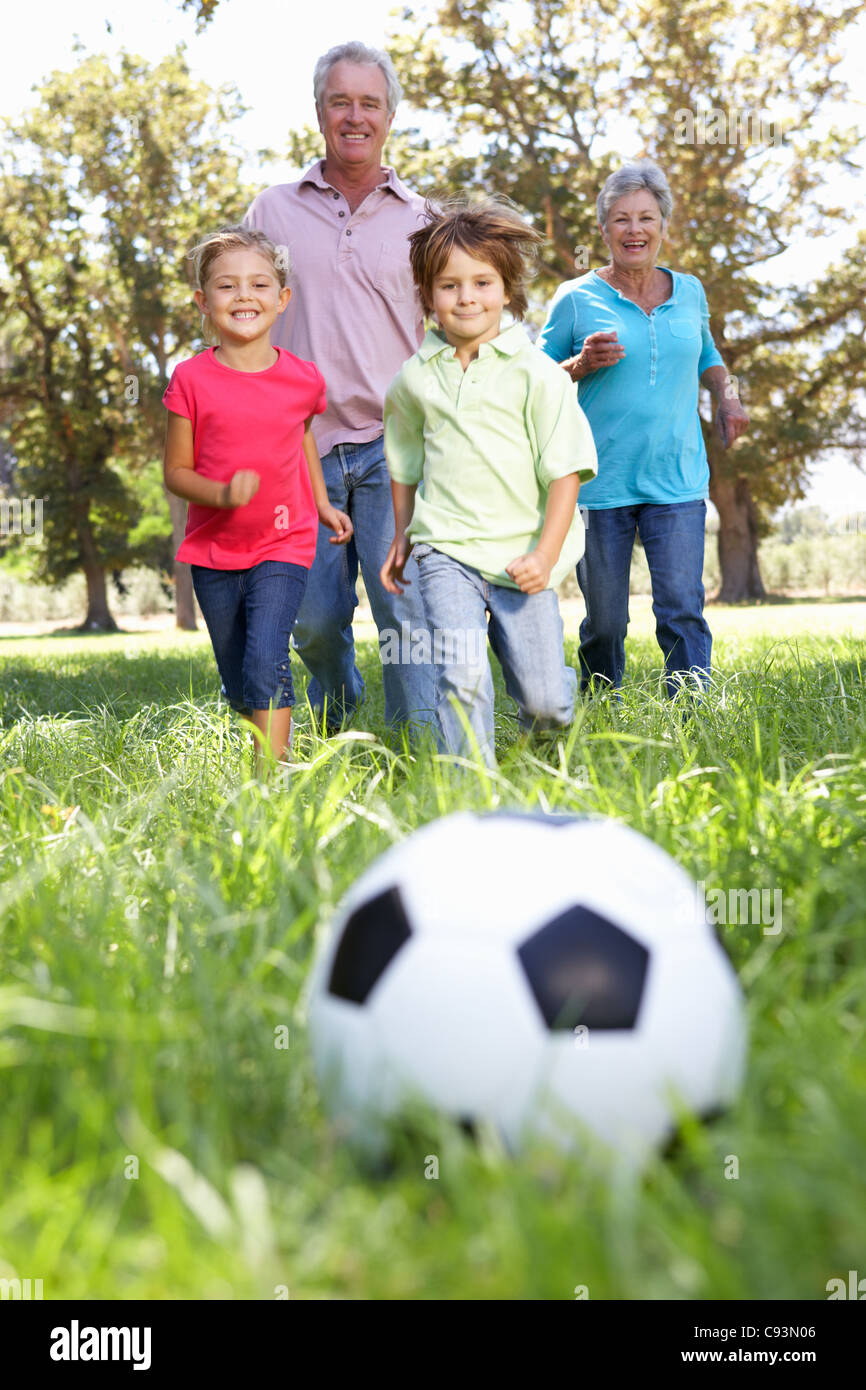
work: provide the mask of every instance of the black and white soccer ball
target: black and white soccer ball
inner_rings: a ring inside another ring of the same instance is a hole
[[[736,1096],[743,1073],[746,1035],[742,994],[735,974],[709,923],[696,886],[671,857],[642,835],[613,821],[504,812],[487,815],[459,813],[437,820],[387,851],[352,885],[318,954],[309,992],[309,1022],[315,1067],[328,1108],[349,1136],[375,1148],[389,1120],[417,1100],[462,1122],[492,1124],[513,1152],[536,1137],[570,1150],[591,1136],[638,1163],[671,1134],[681,1109],[701,1116],[723,1109]]]

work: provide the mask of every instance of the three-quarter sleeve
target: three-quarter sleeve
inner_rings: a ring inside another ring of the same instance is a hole
[[[533,384],[529,412],[536,456],[536,473],[545,488],[559,478],[577,473],[581,482],[589,481],[597,472],[597,454],[590,425],[578,402],[576,388],[565,371],[560,369],[558,374],[545,371]]]
[[[404,367],[395,377],[386,393],[383,416],[385,457],[391,478],[396,482],[408,485],[417,485],[422,479],[425,459],[424,440],[424,417],[420,405],[406,380]]]
[[[569,283],[563,283],[556,292],[550,306],[549,314],[538,340],[538,345],[550,358],[559,363],[574,355],[576,338],[576,297]]]
[[[699,303],[701,318],[702,349],[698,367],[698,376],[702,375],[705,370],[714,366],[724,366],[723,359],[716,346],[709,327],[709,311],[705,293],[702,285],[698,281],[699,297]]]

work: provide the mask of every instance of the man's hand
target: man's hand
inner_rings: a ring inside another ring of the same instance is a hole
[[[412,582],[404,579],[403,570],[411,552],[412,546],[404,532],[394,536],[385,562],[380,572],[380,580],[386,591],[392,594],[400,594],[404,592],[403,586],[409,586]]]
[[[604,332],[598,331],[587,336],[580,354],[559,364],[570,374],[572,381],[578,381],[593,371],[616,364],[625,356],[625,349],[618,343],[616,332]]]
[[[224,494],[225,498],[223,505],[230,508],[245,506],[255,495],[259,489],[260,483],[260,475],[252,470],[238,470],[232,477]]]
[[[351,538],[354,530],[352,520],[344,513],[330,505],[319,510],[319,521],[336,533],[328,539],[330,544],[345,545]]]
[[[543,550],[537,548],[533,551],[518,557],[505,567],[506,571],[523,593],[530,594],[540,593],[548,586],[552,564]]]

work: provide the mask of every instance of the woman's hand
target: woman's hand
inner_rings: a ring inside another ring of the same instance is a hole
[[[354,530],[352,521],[346,514],[330,505],[319,510],[319,518],[320,522],[336,533],[328,539],[330,544],[341,545],[346,544],[351,538]]]
[[[252,470],[238,470],[232,477],[229,483],[225,484],[223,506],[229,508],[241,507],[247,504],[255,495],[259,489],[260,483],[260,475]]]
[[[715,423],[716,432],[724,448],[729,448],[747,429],[749,425],[749,417],[738,398],[726,398],[720,404]]]
[[[403,571],[412,549],[412,545],[405,533],[397,533],[392,542],[385,562],[380,572],[380,580],[386,591],[392,594],[402,594],[404,590],[403,586],[410,585],[411,581],[405,580]]]
[[[578,381],[592,371],[617,364],[625,355],[625,349],[618,343],[616,332],[602,332],[598,331],[587,336],[580,354],[567,360],[560,364],[569,374],[573,381]]]

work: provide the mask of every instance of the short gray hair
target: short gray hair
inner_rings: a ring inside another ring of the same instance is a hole
[[[350,41],[333,47],[318,59],[314,71],[314,96],[317,109],[321,111],[321,102],[329,72],[338,63],[345,62],[368,66],[379,66],[386,80],[388,113],[393,115],[404,93],[391,58],[384,50],[370,47],[358,41]]]
[[[626,195],[645,189],[654,196],[659,206],[663,224],[667,223],[673,211],[673,199],[667,179],[659,167],[650,158],[624,164],[608,177],[598,197],[596,206],[599,224],[605,227],[614,203]]]

